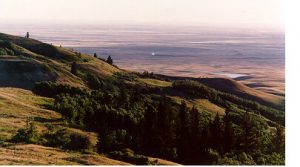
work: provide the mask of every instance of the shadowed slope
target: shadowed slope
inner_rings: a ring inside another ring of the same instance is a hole
[[[49,69],[49,67],[43,64],[36,61],[30,60],[21,59],[16,57],[5,57],[7,58],[0,57],[0,85],[3,86],[9,86],[21,88],[29,89],[33,88],[35,82],[44,81],[55,81],[57,77],[56,73],[55,73]]]
[[[278,96],[271,94],[266,93],[262,91],[256,90],[234,80],[226,78],[201,78],[197,80],[208,86],[224,92],[231,93],[243,98],[253,100],[265,105],[273,107],[280,109],[281,103],[283,102],[284,98],[280,96]]]

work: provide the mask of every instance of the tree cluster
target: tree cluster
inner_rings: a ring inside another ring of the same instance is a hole
[[[256,118],[251,112],[246,112],[236,115],[234,111],[228,110],[225,115],[221,115],[217,114],[213,116],[209,113],[200,110],[195,107],[188,107],[184,101],[179,105],[168,97],[142,93],[142,89],[133,88],[121,82],[117,78],[123,75],[117,75],[110,79],[105,79],[93,76],[89,76],[87,80],[89,85],[94,91],[86,91],[69,87],[63,88],[65,86],[47,83],[40,83],[36,90],[40,91],[44,94],[49,94],[56,99],[52,108],[61,113],[68,122],[73,126],[96,132],[99,136],[98,151],[107,153],[116,156],[116,151],[120,151],[126,149],[131,149],[136,153],[170,160],[185,164],[283,164],[282,158],[284,153],[284,130],[279,124],[277,130],[270,130],[265,125],[257,123]],[[43,88],[48,87],[53,90],[57,94],[43,92],[41,84]],[[210,98],[210,94],[200,95]],[[178,88],[178,84],[173,86]],[[197,92],[193,93],[198,96]]]

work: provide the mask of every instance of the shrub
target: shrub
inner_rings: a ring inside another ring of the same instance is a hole
[[[52,128],[42,136],[48,141],[44,144],[51,147],[56,147],[67,148],[68,144],[71,142],[70,137],[70,136],[67,132],[65,128],[56,129]]]
[[[222,158],[218,160],[218,165],[256,165],[256,164],[251,155],[249,154],[245,154],[247,153],[243,152],[238,154],[236,153],[232,153],[224,154],[226,155]]]
[[[138,165],[146,165],[150,164],[148,157],[142,155],[136,154],[135,154],[133,150],[126,148],[119,151],[115,151],[110,153],[109,156],[115,159],[131,163]]]
[[[71,64],[71,73],[75,75],[77,75],[78,71],[77,73],[78,70],[77,69],[77,64],[78,63],[74,62]]]
[[[123,129],[117,129],[119,130],[115,130],[107,132],[104,136],[103,134],[103,141],[100,146],[100,150],[109,151],[120,150],[118,149],[124,148],[125,144],[128,143],[128,138],[127,131]]]
[[[70,85],[55,84],[54,82],[48,81],[41,81],[43,82],[39,82],[35,83],[33,91],[36,94],[43,96],[50,97],[54,97],[54,96],[59,94],[62,93],[73,95],[78,94],[83,94],[84,92],[84,90],[82,90],[79,88],[70,86]]]
[[[43,135],[47,142],[46,141],[45,145],[53,147],[59,147],[65,149],[79,151],[92,151],[96,150],[94,149],[98,141],[94,142],[95,139],[85,134],[77,132],[73,132],[65,128],[59,128],[57,129],[48,127],[49,131]]]
[[[38,132],[35,124],[33,123],[27,123],[27,124],[26,128],[22,129],[19,129],[16,134],[16,135],[12,137],[11,141],[14,142],[20,142],[33,144],[37,144],[41,143],[41,137]]]
[[[67,147],[68,149],[73,150],[91,150],[93,147],[92,143],[88,136],[83,135],[81,134],[75,133],[70,135],[70,141]]]

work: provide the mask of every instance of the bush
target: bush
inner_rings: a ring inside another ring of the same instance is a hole
[[[56,84],[50,81],[41,81],[43,82],[39,82],[35,83],[33,91],[36,94],[43,96],[49,97],[53,97],[56,95],[61,94],[59,93],[64,93],[72,95],[78,94],[82,94],[85,92],[79,88],[68,85]]]
[[[218,165],[241,165],[239,161],[233,158],[223,157],[225,158],[223,158],[218,161]]]
[[[70,136],[67,132],[65,128],[55,129],[51,127],[51,129],[46,133],[45,133],[43,137],[45,138],[47,142],[44,144],[51,147],[54,147],[67,148],[70,142],[71,142],[70,137]]]
[[[218,160],[218,165],[256,165],[256,164],[251,155],[249,154],[245,154],[247,153],[243,152],[238,154],[236,153],[224,154],[226,155],[222,158]]]
[[[133,150],[126,148],[127,149],[123,149],[120,151],[115,151],[110,153],[109,155],[111,158],[127,162],[132,163],[138,165],[149,165],[150,163],[148,157],[142,155],[136,154],[135,154]]]
[[[124,147],[130,138],[128,136],[127,131],[123,129],[118,129],[120,130],[115,130],[107,132],[104,136],[103,134],[103,141],[100,146],[100,150],[107,151],[113,151],[118,150],[124,148]]]
[[[67,148],[71,150],[89,150],[93,149],[93,146],[91,141],[88,136],[83,135],[81,134],[75,133],[70,135],[70,142],[68,144]]]
[[[71,65],[71,73],[75,75],[79,74],[78,73],[77,67],[77,63],[75,62],[74,61]]]
[[[283,153],[276,153],[274,152],[270,154],[260,153],[262,152],[257,152],[252,155],[258,165],[285,165],[285,158]]]
[[[16,135],[12,137],[11,141],[13,142],[17,142],[33,144],[37,144],[41,143],[41,137],[37,130],[37,129],[34,123],[27,123],[27,124],[26,128],[22,129],[19,129],[16,134]]]
[[[93,142],[94,139],[85,134],[74,132],[70,131],[65,128],[57,128],[59,129],[52,128],[50,127],[48,132],[42,136],[46,139],[47,143],[46,141],[45,145],[53,147],[59,147],[65,149],[79,151],[94,151],[96,146],[97,142]]]

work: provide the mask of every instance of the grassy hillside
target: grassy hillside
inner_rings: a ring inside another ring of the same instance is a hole
[[[178,77],[156,74],[157,77],[166,80],[176,81],[179,80],[192,80],[197,81],[211,88],[213,88],[220,91],[229,93],[237,96],[242,98],[252,100],[262,104],[268,106],[282,110],[284,106],[284,97],[282,96],[272,94],[257,90],[253,88],[251,88],[239,82],[232,79],[226,78],[202,78],[182,77]]]
[[[51,164],[62,165],[78,165],[82,164],[99,165],[123,165],[128,163],[126,163],[114,160],[98,155],[83,154],[76,152],[71,152],[53,148],[36,145],[12,144],[14,143],[7,142],[19,129],[24,127],[28,120],[37,124],[39,132],[45,130],[50,123],[55,126],[65,126],[71,131],[76,131],[76,133],[82,133],[89,136],[93,136],[93,134],[76,129],[69,128],[63,122],[61,114],[51,110],[45,109],[45,106],[53,102],[53,99],[38,96],[27,90],[15,88],[0,88],[0,109],[1,113],[0,118],[0,150],[1,154],[0,163],[6,165],[27,165],[31,164],[40,165],[47,165]],[[16,158],[15,154],[18,154],[18,158]]]
[[[284,97],[266,93],[261,91],[256,90],[240,83],[231,79],[223,78],[203,78],[199,79],[199,81],[204,84],[213,88],[229,93],[235,94],[241,97],[257,101],[263,104],[279,108],[282,104],[283,103]]]
[[[78,65],[78,70],[82,70],[88,73],[92,73],[97,75],[106,76],[112,75],[114,73],[122,70],[110,65],[99,59],[65,48],[43,43],[33,39],[14,36],[0,33],[0,62],[1,76],[0,85],[5,86],[10,86],[29,89],[32,89],[35,82],[42,81],[53,81],[57,83],[66,84],[78,87],[85,87],[85,86],[81,78],[71,73],[71,64],[75,61]],[[12,77],[7,77],[9,75]]]
[[[131,164],[111,159],[104,156],[98,155],[87,154],[83,154],[75,152],[68,152],[60,149],[30,144],[20,144],[14,145],[2,143],[0,149],[1,156],[0,159],[0,165],[129,165]]]
[[[179,163],[188,164],[246,164],[282,164],[282,149],[284,145],[282,141],[285,114],[283,105],[284,97],[269,94],[253,89],[233,80],[220,78],[197,78],[175,77],[149,73],[137,73],[125,71],[107,63],[103,60],[65,48],[43,43],[33,39],[14,36],[0,33],[0,151],[6,154],[2,157],[4,164],[49,164],[51,157],[55,158],[55,164],[150,164],[175,165]],[[15,152],[20,153],[19,160],[12,157]],[[272,140],[277,141],[272,145]]]
[[[65,150],[57,148],[49,147],[33,144],[15,144],[8,141],[17,131],[25,126],[28,120],[37,124],[39,132],[41,132],[47,129],[47,125],[51,124],[55,126],[60,126],[68,128],[69,131],[83,134],[94,138],[95,134],[88,132],[82,131],[78,129],[69,128],[63,121],[61,114],[51,110],[45,109],[46,106],[53,103],[53,99],[34,95],[31,91],[15,88],[0,88],[0,112],[1,110],[0,119],[0,152],[2,156],[0,158],[0,164],[3,165],[57,165],[130,165],[128,163],[108,158],[103,155],[99,155],[95,153],[85,154],[78,152]],[[169,165],[176,165],[176,163],[171,162],[157,158],[149,158],[149,161],[154,164]],[[17,153],[18,157],[15,156]]]

